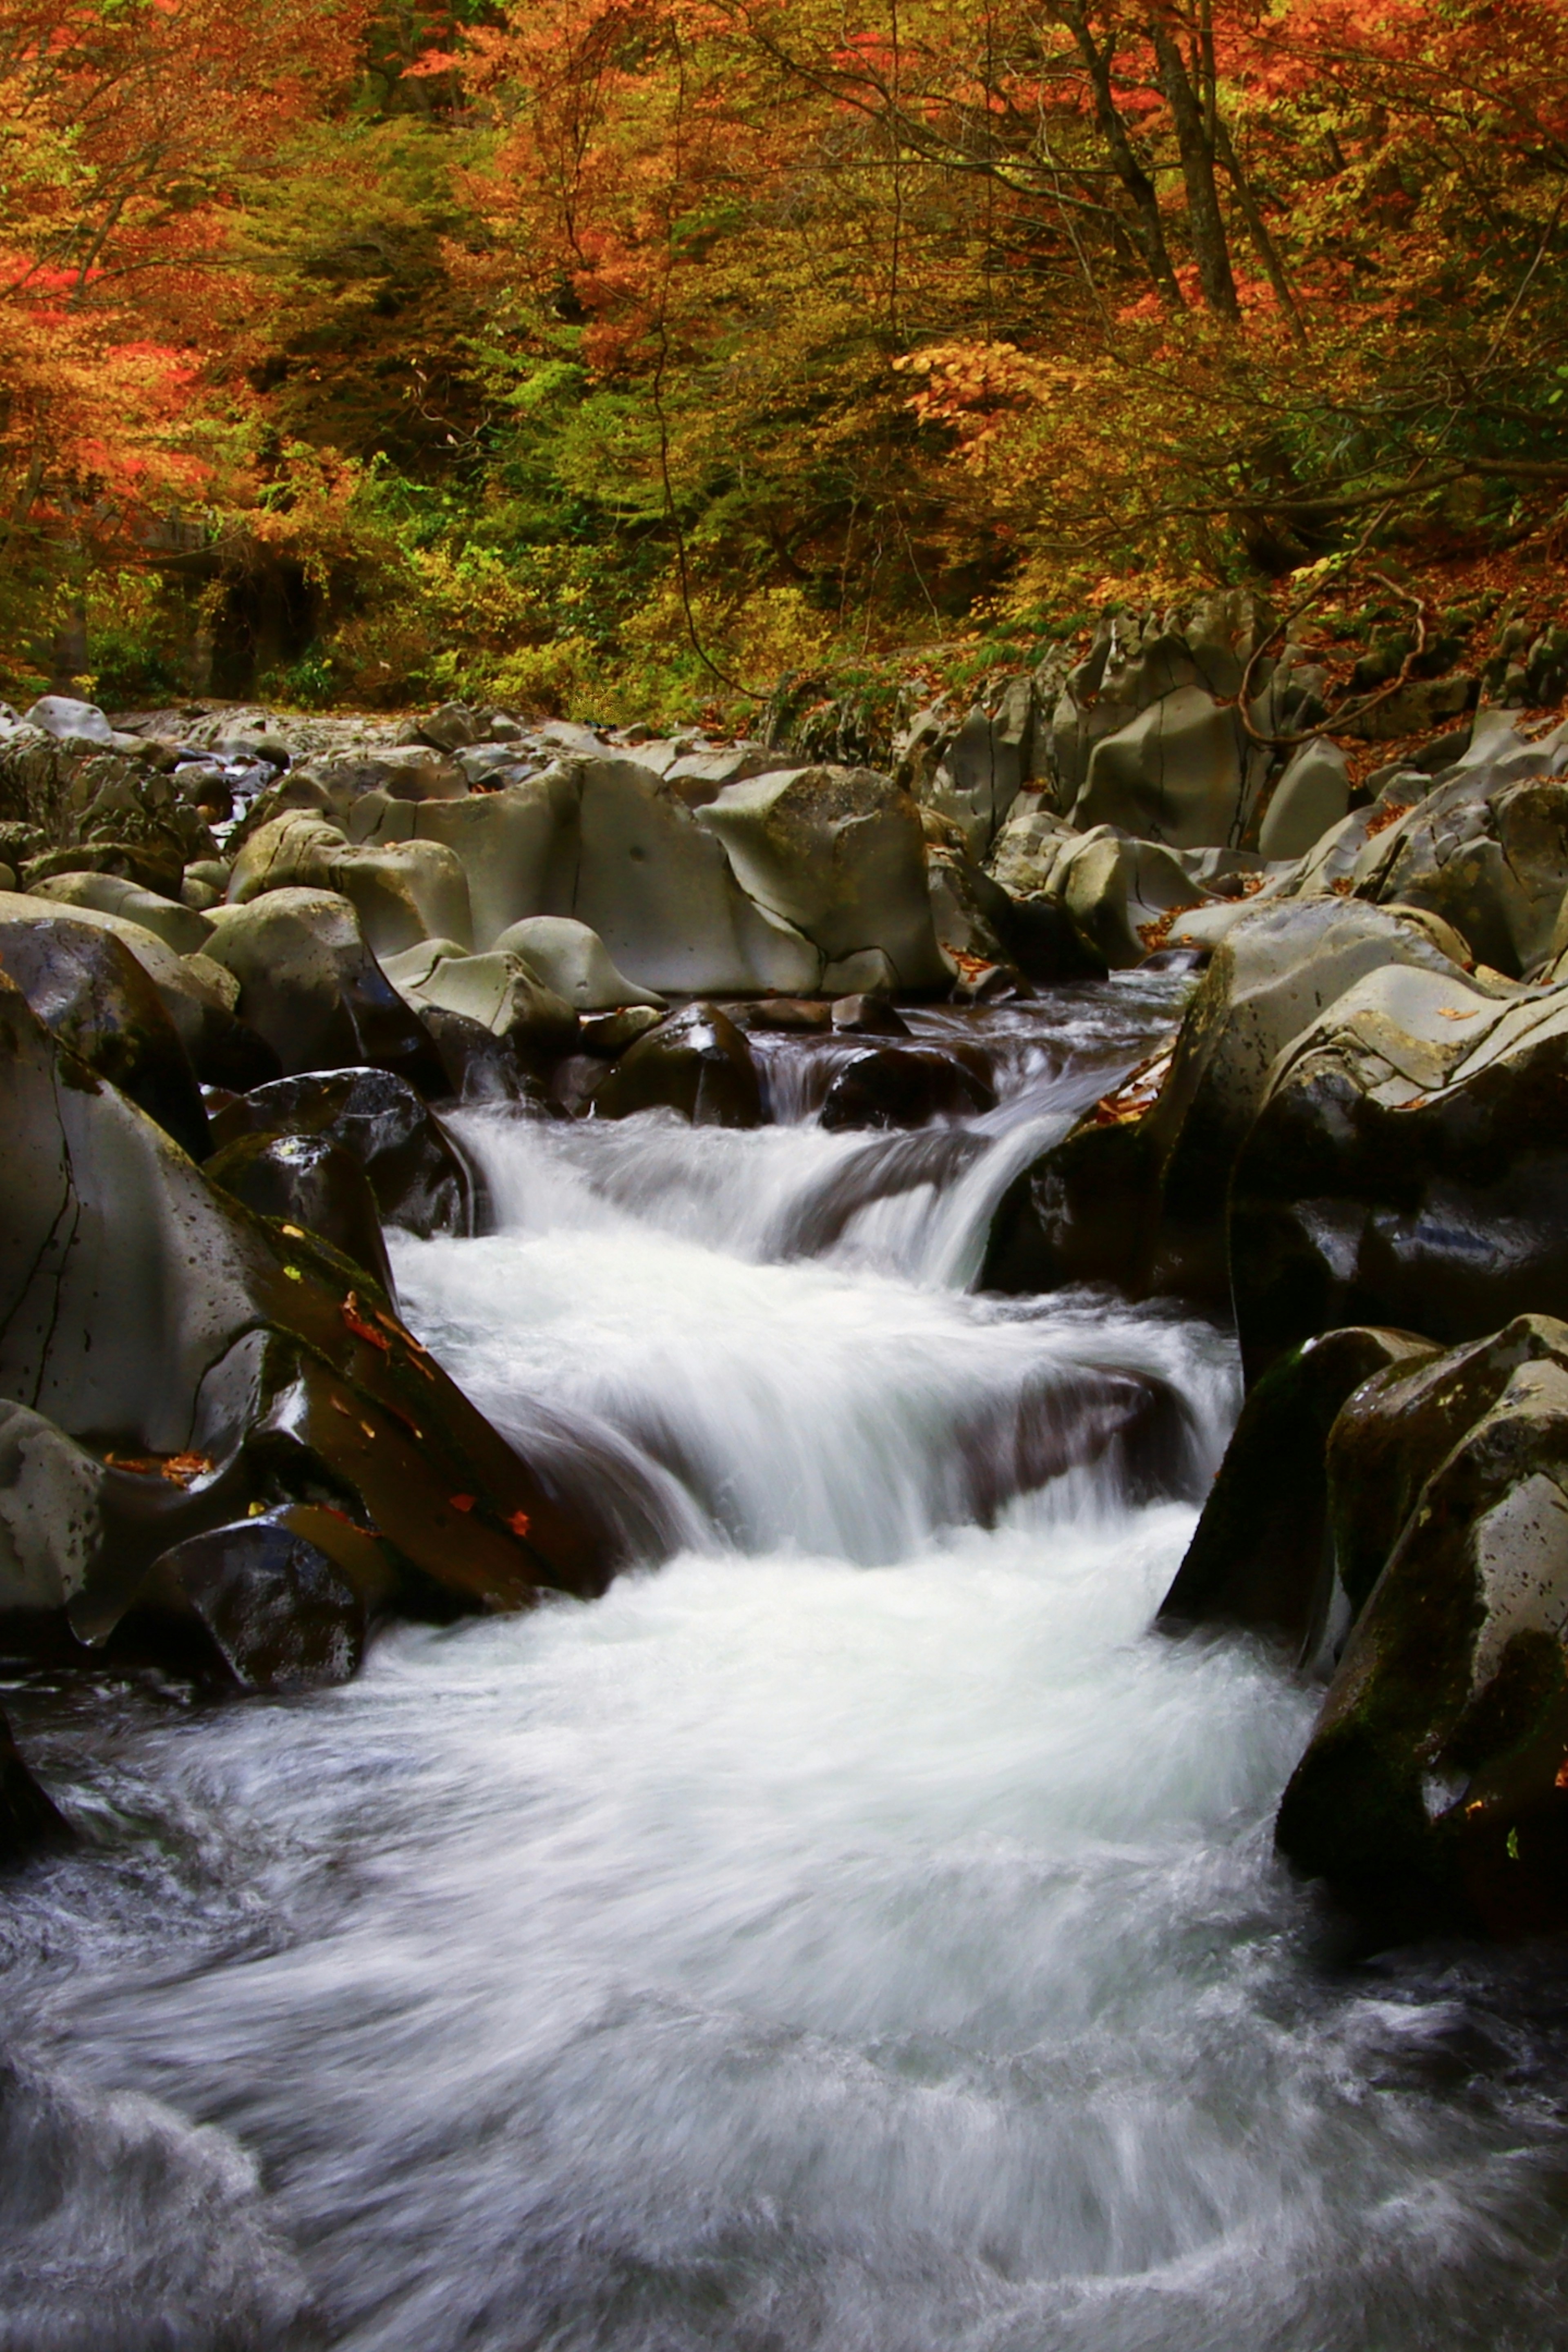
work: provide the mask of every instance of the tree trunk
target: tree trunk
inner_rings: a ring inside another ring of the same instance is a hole
[[[1149,29],[1156,58],[1159,85],[1172,110],[1186,192],[1191,235],[1201,289],[1206,308],[1229,320],[1239,319],[1239,308],[1215,174],[1215,143],[1205,121],[1205,110],[1169,22],[1162,15],[1151,14]]]
[[[1114,98],[1110,68],[1114,52],[1114,36],[1110,37],[1103,53],[1097,47],[1081,0],[1065,0],[1060,16],[1073,35],[1087,68],[1094,96],[1097,121],[1109,150],[1112,164],[1134,210],[1134,233],[1152,282],[1168,308],[1185,307],[1167,247],[1154,183],[1140,163]]]

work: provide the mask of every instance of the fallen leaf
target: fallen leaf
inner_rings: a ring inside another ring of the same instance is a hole
[[[527,1513],[520,1509],[510,1516],[506,1524],[520,1539],[527,1539],[531,1530],[531,1519]]]
[[[361,1314],[356,1292],[351,1290],[342,1303],[340,1312],[346,1328],[354,1335],[384,1354],[390,1354],[390,1340]]]
[[[472,1511],[475,1506],[476,1497],[470,1495],[455,1495],[448,1498],[450,1507],[461,1513],[467,1514]]]
[[[1476,1009],[1463,1010],[1450,1007],[1441,1006],[1436,1009],[1440,1016],[1453,1021],[1467,1021],[1479,1016]]]

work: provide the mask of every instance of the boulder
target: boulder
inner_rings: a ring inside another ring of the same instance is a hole
[[[744,1037],[732,1022],[710,1004],[698,1003],[671,1017],[629,1047],[593,1095],[595,1116],[616,1119],[654,1108],[672,1108],[695,1124],[752,1129],[763,1121],[760,1079]]]
[[[455,1013],[488,1030],[492,1035],[548,1059],[572,1050],[577,1041],[578,1021],[574,1007],[543,983],[532,965],[520,954],[493,950],[479,955],[440,955],[433,959],[426,974],[414,982],[406,975],[410,967],[400,959],[397,982],[407,1002],[422,1012],[427,1007]]]
[[[1411,1328],[1448,1344],[1482,1335],[1520,1311],[1568,1312],[1568,989],[1530,993],[1455,971],[1400,964],[1370,974],[1336,1001],[1281,1056],[1233,1173],[1228,1249],[1237,1318],[1249,1379],[1312,1333],[1354,1321]]]
[[[114,933],[31,905],[25,919],[8,920],[0,900],[0,967],[41,1021],[89,1067],[119,1087],[195,1159],[205,1159],[208,1142],[207,1121],[192,1063],[160,996],[140,962]]]
[[[84,701],[61,695],[47,695],[34,702],[24,717],[23,723],[58,740],[110,748],[115,739],[109,720],[100,709]]]
[[[1306,856],[1349,812],[1350,775],[1343,752],[1333,742],[1319,738],[1300,745],[1290,757],[1268,796],[1258,831],[1258,853],[1267,861],[1298,858]]]
[[[154,1559],[116,1632],[116,1647],[154,1647],[158,1653],[182,1654],[195,1669],[242,1691],[280,1694],[341,1684],[358,1673],[373,1623],[397,1594],[397,1578],[381,1540],[331,1508],[293,1503],[188,1536]]]
[[[44,1417],[12,1400],[0,1400],[0,1617],[64,1609],[81,1589],[104,1541],[102,1496],[107,1475],[102,1463]]]
[[[1434,1343],[1403,1333],[1354,1327],[1311,1339],[1276,1363],[1250,1391],[1177,1576],[1162,1602],[1157,1622],[1169,1633],[1215,1625],[1232,1626],[1279,1644],[1297,1665],[1310,1665],[1331,1627],[1336,1555],[1329,1538],[1327,1451],[1330,1432],[1347,1400],[1381,1371],[1428,1360],[1439,1353]]]
[[[340,895],[303,888],[282,888],[218,911],[206,952],[239,981],[238,1014],[267,1041],[289,1075],[370,1064],[405,1076],[418,1091],[440,1097],[447,1088],[446,1073],[429,1034],[386,980],[366,945],[352,902]]]
[[[1140,962],[1160,939],[1165,918],[1175,909],[1188,908],[1202,895],[1171,852],[1152,842],[1133,840],[1100,824],[1064,851],[1052,871],[1050,893],[1092,950],[1111,969],[1127,969]]]
[[[616,970],[603,942],[588,926],[567,917],[531,917],[509,927],[494,942],[495,950],[521,956],[546,988],[579,1013],[606,1012],[633,1005],[664,1009],[664,999],[639,987]]]
[[[231,903],[245,906],[268,891],[296,887],[339,892],[353,903],[368,944],[376,955],[393,955],[432,937],[466,940],[472,931],[467,879],[456,853],[437,842],[411,840],[353,847],[338,827],[310,813],[295,812],[277,817],[248,837],[235,864],[227,891]]]
[[[312,1234],[365,1270],[390,1301],[396,1297],[376,1199],[359,1159],[328,1135],[283,1130],[243,1135],[212,1156],[206,1165],[206,1177],[258,1214]]]
[[[1549,773],[1515,777],[1505,761],[1476,778],[1462,773],[1416,802],[1404,818],[1366,843],[1354,868],[1352,886],[1360,896],[1427,908],[1463,935],[1475,960],[1512,977],[1531,974],[1549,959],[1568,880],[1568,781]]]
[[[1072,821],[1082,830],[1110,824],[1146,840],[1187,847],[1228,844],[1240,836],[1245,742],[1235,709],[1219,706],[1201,686],[1178,687],[1094,745],[1085,782],[1072,807]]]
[[[472,1233],[476,1224],[476,1196],[470,1170],[446,1128],[408,1083],[381,1068],[359,1067],[280,1079],[226,1105],[212,1119],[214,1150],[224,1156],[243,1139],[287,1136],[331,1144],[347,1152],[366,1176],[379,1219],[418,1235]]]
[[[1467,983],[1421,924],[1357,903],[1331,898],[1309,903],[1240,905],[1215,950],[1171,1051],[1155,1055],[1086,1114],[1066,1138],[1015,1180],[994,1214],[983,1279],[988,1287],[1037,1292],[1074,1281],[1109,1281],[1135,1297],[1153,1292],[1181,1295],[1224,1315],[1230,1306],[1226,1203],[1233,1167],[1266,1093],[1276,1059],[1332,1003],[1364,975],[1394,966],[1423,970],[1440,989]],[[1394,1317],[1336,1316],[1328,1322],[1400,1320]]]
[[[525,1605],[543,1582],[583,1593],[602,1590],[611,1565],[592,1520],[541,1480],[463,1397],[418,1343],[331,1250],[258,1220],[207,1180],[143,1113],[58,1045],[8,983],[0,992],[0,1392],[18,1397],[104,1461],[103,1541],[66,1611],[77,1638],[101,1642],[138,1603],[151,1566],[175,1542],[298,1503],[338,1512],[384,1550],[404,1605],[503,1608]]]
[[[1057,860],[1079,837],[1065,820],[1038,806],[1014,814],[998,835],[984,867],[994,882],[1014,898],[1038,898],[1048,891]]]
[[[830,964],[868,947],[882,949],[907,989],[935,985],[942,979],[925,880],[925,855],[919,814],[912,798],[886,778],[867,770],[815,768],[774,773],[729,786],[698,814],[698,822],[722,843],[738,880],[760,908],[809,940]]]
[[[994,708],[972,708],[947,741],[930,778],[921,787],[921,799],[961,829],[967,853],[973,858],[984,857],[1028,777],[1033,711],[1030,678],[1019,676],[1007,681]]]
[[[1363,1499],[1371,1496],[1376,1517],[1358,1531],[1356,1583],[1372,1577],[1312,1736],[1282,1800],[1276,1830],[1280,1848],[1302,1871],[1325,1879],[1379,1938],[1450,1928],[1508,1935],[1568,1926],[1568,1326],[1531,1313],[1469,1349],[1392,1369],[1356,1392],[1337,1422],[1329,1444],[1330,1515],[1337,1535],[1354,1525]]]
[[[74,1841],[68,1825],[27,1769],[4,1716],[0,1714],[0,1864],[10,1865],[38,1853],[68,1845]]]
[[[879,996],[858,993],[835,1000],[827,1010],[832,1028],[837,1033],[902,1038],[910,1036],[909,1026],[895,1007]]]
[[[138,924],[182,957],[201,952],[213,929],[204,915],[116,876],[93,873],[72,873],[34,884],[27,894],[61,906],[88,908]]]
[[[819,1123],[828,1131],[854,1129],[913,1129],[938,1119],[965,1118],[994,1108],[995,1095],[982,1069],[972,1067],[960,1048],[951,1052],[932,1047],[886,1045],[858,1053],[834,1076],[823,1104]]]
[[[580,1023],[580,1044],[585,1054],[612,1061],[619,1057],[631,1045],[660,1025],[664,1014],[647,1004],[634,1003],[624,1008],[585,1016]]]
[[[462,800],[413,805],[384,794],[367,794],[357,803],[349,818],[350,839],[359,843],[412,840],[433,841],[450,849],[461,864],[468,887],[473,948],[485,952],[513,922],[532,915],[573,913],[580,851],[579,790],[576,780],[557,768],[499,791],[474,794]]]

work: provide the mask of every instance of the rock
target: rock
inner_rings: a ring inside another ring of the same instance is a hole
[[[56,1042],[7,984],[0,1003],[0,1393],[26,1396],[64,1433],[113,1457],[102,1494],[106,1540],[67,1609],[77,1639],[101,1642],[136,1605],[152,1563],[186,1537],[294,1504],[327,1505],[388,1550],[403,1607],[525,1606],[542,1582],[584,1593],[602,1590],[611,1565],[592,1517],[538,1478],[372,1294],[345,1282],[343,1263],[309,1239],[289,1238],[211,1185],[149,1118]]]
[[[759,907],[808,939],[830,964],[868,947],[886,952],[903,987],[934,986],[944,976],[931,920],[920,817],[912,799],[886,778],[863,769],[816,768],[775,773],[731,785],[698,814],[698,823],[721,841],[739,880]]]
[[[109,748],[113,744],[113,731],[103,710],[89,703],[64,696],[49,695],[37,700],[24,716],[23,725],[37,729],[53,738]]]
[[[1330,829],[1342,821],[1348,812],[1350,782],[1345,757],[1337,745],[1321,738],[1300,745],[1292,755],[1268,795],[1258,833],[1258,852],[1265,860],[1299,858],[1308,854]]]
[[[258,1214],[313,1234],[367,1272],[390,1301],[396,1297],[374,1193],[359,1159],[328,1135],[277,1131],[242,1135],[208,1160],[207,1177]]]
[[[797,1034],[819,1034],[832,1026],[832,1006],[819,999],[765,999],[745,1007],[743,1023],[738,1011],[732,1014],[743,1027]]]
[[[880,949],[863,950],[826,964],[821,972],[820,990],[830,998],[853,993],[893,993],[900,985],[899,974],[887,952]]]
[[[579,1013],[605,1011],[637,1005],[664,1009],[664,1000],[651,992],[641,989],[617,971],[601,940],[585,925],[568,918],[542,916],[526,919],[509,927],[494,942],[495,950],[521,956],[546,988]]]
[[[1110,1282],[1131,1297],[1177,1294],[1222,1314],[1228,1312],[1230,1283],[1225,1208],[1233,1167],[1265,1096],[1276,1058],[1361,977],[1389,966],[1420,968],[1443,990],[1464,980],[1421,927],[1382,910],[1334,899],[1236,909],[1169,1054],[1156,1055],[1084,1116],[1067,1137],[1016,1179],[995,1211],[982,1280],[986,1287],[1033,1293],[1077,1281]],[[1294,1333],[1296,1341],[1339,1322],[1400,1322],[1401,1317],[1341,1315]]]
[[[213,929],[202,914],[118,877],[76,872],[35,883],[27,894],[65,907],[80,907],[137,923],[182,956],[201,952]]]
[[[1051,892],[1088,946],[1112,969],[1128,969],[1139,962],[1158,940],[1165,915],[1191,906],[1198,893],[1176,859],[1165,849],[1151,842],[1130,840],[1104,826],[1098,826],[1063,854],[1052,873]]]
[[[120,1630],[133,1642],[145,1641],[150,1621],[164,1620],[174,1631],[175,1645],[197,1633],[220,1677],[245,1692],[285,1693],[341,1684],[352,1678],[362,1664],[371,1625],[396,1591],[397,1575],[380,1540],[331,1509],[298,1503],[192,1535],[153,1561]]]
[[[404,1076],[419,1091],[438,1097],[446,1091],[446,1073],[428,1033],[388,982],[366,946],[353,907],[344,897],[302,887],[269,891],[251,903],[220,909],[206,952],[240,982],[239,1014],[273,1049],[289,1075],[371,1064]]]
[[[1016,813],[1000,831],[984,870],[1013,898],[1038,898],[1049,889],[1057,859],[1079,837],[1064,819],[1038,807]]]
[[[664,1016],[660,1012],[647,1004],[633,1004],[623,1008],[583,1017],[580,1025],[580,1041],[584,1053],[613,1061],[641,1038],[660,1025]]]
[[[858,1055],[834,1076],[819,1115],[823,1129],[913,1128],[926,1125],[935,1118],[964,1118],[994,1108],[995,1095],[987,1078],[953,1051],[896,1045],[874,1048]]]
[[[420,1015],[437,1048],[447,1075],[449,1097],[460,1104],[498,1103],[542,1108],[545,1097],[545,1066],[542,1058],[514,1038],[499,1036],[479,1023],[438,1006],[426,1004]],[[649,1014],[650,1022],[658,1022],[658,1014]]]
[[[1527,994],[1500,982],[1403,966],[1374,971],[1337,1000],[1282,1055],[1234,1171],[1229,1217],[1229,1251],[1237,1318],[1249,1378],[1311,1333],[1351,1322],[1409,1328],[1447,1344],[1480,1336],[1520,1311],[1568,1312],[1568,990]]]
[[[12,1864],[33,1854],[74,1843],[73,1832],[50,1799],[35,1780],[22,1758],[4,1716],[0,1714],[0,1864]]]
[[[439,707],[427,717],[416,722],[413,732],[416,741],[444,753],[450,754],[486,740],[486,729],[482,715],[469,706],[459,702],[449,702]]]
[[[346,1150],[367,1177],[379,1218],[425,1238],[436,1234],[468,1234],[475,1230],[476,1206],[471,1171],[446,1128],[408,1083],[379,1068],[348,1068],[287,1078],[257,1089],[223,1108],[213,1119],[214,1150],[224,1155],[242,1139],[284,1135],[329,1143]]]
[[[106,1475],[102,1464],[45,1418],[12,1400],[0,1400],[0,1615],[62,1610],[80,1589],[103,1544],[102,1494]]]
[[[1402,820],[1368,843],[1354,866],[1352,886],[1359,895],[1428,908],[1460,932],[1476,960],[1512,977],[1531,973],[1549,959],[1568,880],[1568,782],[1552,775],[1528,775],[1510,781],[1505,762],[1477,781],[1464,775],[1431,790]]]
[[[208,1143],[207,1123],[195,1073],[157,990],[136,958],[113,932],[28,907],[26,919],[6,919],[5,902],[0,902],[0,966],[39,1018],[86,1066],[121,1088],[195,1159],[205,1159]]]
[[[1241,827],[1245,741],[1235,709],[1219,707],[1202,687],[1178,687],[1094,745],[1083,786],[1072,807],[1072,821],[1082,831],[1108,823],[1146,840],[1187,847],[1227,844],[1238,838]]]
[[[1371,1491],[1377,1520],[1363,1530],[1362,1580],[1373,1574],[1312,1737],[1282,1800],[1276,1830],[1281,1849],[1303,1872],[1325,1877],[1378,1937],[1455,1928],[1506,1935],[1562,1928],[1568,1921],[1568,1327],[1531,1313],[1476,1346],[1387,1372],[1355,1394],[1337,1423],[1328,1449],[1331,1517],[1336,1532],[1353,1524],[1358,1497]]]
[[[910,1034],[908,1025],[894,1007],[882,999],[863,994],[856,994],[835,1000],[830,1008],[831,1025],[837,1032],[889,1037],[907,1037]]]
[[[314,755],[298,772],[324,786],[334,812],[345,814],[358,798],[372,791],[413,803],[460,799],[468,793],[468,783],[457,761],[440,749],[424,744],[395,745],[384,742],[374,747]]]
[[[540,913],[573,913],[580,854],[580,788],[575,779],[556,769],[523,782],[455,801],[414,805],[373,793],[358,802],[349,820],[351,838],[357,842],[415,838],[437,842],[452,850],[462,866],[468,887],[472,945],[483,952],[515,921]]]
[[[437,842],[407,841],[352,848],[339,828],[308,813],[292,813],[273,819],[247,839],[236,862],[228,887],[229,901],[242,906],[272,890],[296,887],[339,892],[353,903],[373,953],[393,955],[429,938],[468,940],[471,927],[467,879],[456,854]]]
[[[1334,1554],[1328,1541],[1328,1435],[1345,1402],[1379,1371],[1429,1360],[1439,1352],[1434,1343],[1403,1333],[1353,1327],[1309,1340],[1276,1363],[1249,1393],[1181,1568],[1162,1604],[1157,1622],[1165,1631],[1181,1632],[1195,1626],[1229,1625],[1280,1643],[1296,1665],[1310,1666],[1330,1628],[1335,1574]]]
[[[1007,682],[994,710],[978,706],[969,711],[949,740],[920,797],[961,829],[969,856],[983,858],[1005,820],[1028,774],[1033,711],[1029,677],[1017,676]]]
[[[571,1051],[577,1042],[578,1022],[574,1007],[543,983],[531,963],[519,954],[493,950],[481,955],[439,956],[416,985],[401,982],[405,1000],[422,1011],[426,1007],[454,1013],[489,1030],[495,1036],[547,1059]]]
[[[716,1007],[700,1003],[669,1018],[631,1046],[594,1094],[595,1115],[616,1119],[653,1108],[675,1109],[696,1125],[754,1128],[763,1120],[759,1077],[742,1034]]]

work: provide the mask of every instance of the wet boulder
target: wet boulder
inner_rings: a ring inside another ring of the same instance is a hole
[[[751,1129],[761,1124],[763,1115],[760,1079],[744,1035],[726,1015],[710,1004],[695,1004],[664,1022],[628,1048],[593,1095],[595,1114],[616,1119],[657,1108],[677,1110],[694,1124]]]
[[[612,1011],[633,1006],[664,1009],[664,999],[637,985],[616,969],[604,943],[589,927],[570,918],[541,916],[523,919],[509,927],[493,944],[496,950],[519,955],[545,987],[580,1013]]]
[[[1353,1327],[1309,1340],[1276,1363],[1249,1393],[1180,1569],[1160,1608],[1157,1622],[1168,1633],[1211,1626],[1232,1626],[1279,1644],[1296,1664],[1309,1665],[1333,1628],[1336,1564],[1329,1527],[1327,1449],[1331,1432],[1347,1401],[1380,1372],[1429,1360],[1439,1353],[1435,1344],[1405,1333]]]
[[[730,785],[699,814],[698,822],[721,842],[742,886],[760,908],[809,940],[829,965],[864,949],[879,948],[888,956],[902,987],[934,986],[942,977],[926,885],[924,844],[919,812],[911,797],[887,778],[868,770],[823,767],[779,772]]]
[[[80,1591],[104,1541],[102,1496],[107,1474],[101,1462],[44,1417],[13,1400],[0,1400],[0,1619],[60,1610]]]
[[[995,1107],[995,1095],[979,1056],[934,1047],[894,1045],[872,1047],[855,1055],[832,1079],[820,1112],[821,1127],[829,1131],[855,1129],[914,1129],[939,1119],[968,1118]]]
[[[1325,1879],[1377,1937],[1456,1927],[1506,1935],[1568,1926],[1568,1326],[1531,1314],[1476,1346],[1383,1375],[1352,1398],[1330,1441],[1331,1509],[1336,1529],[1349,1522],[1368,1458],[1396,1469],[1377,1533],[1386,1548],[1351,1633],[1313,1735],[1281,1801],[1276,1830],[1281,1850],[1304,1872]]]
[[[376,1199],[359,1159],[328,1135],[273,1131],[238,1137],[206,1162],[207,1178],[260,1215],[312,1234],[365,1270],[389,1299],[395,1296]]]
[[[29,907],[23,919],[8,919],[0,902],[0,967],[25,996],[35,1013],[88,1066],[121,1088],[195,1159],[206,1156],[207,1122],[195,1070],[158,992],[137,959],[113,932]]]
[[[363,1172],[380,1220],[418,1235],[469,1233],[475,1225],[474,1185],[468,1165],[444,1125],[406,1082],[383,1069],[354,1067],[280,1079],[230,1103],[217,1113],[211,1126],[215,1149],[224,1155],[243,1139],[287,1136],[323,1142],[344,1150]]]
[[[287,1235],[212,1185],[136,1107],[60,1046],[8,984],[0,996],[0,1392],[20,1397],[103,1462],[102,1517],[108,1535],[65,1612],[76,1639],[101,1643],[135,1609],[153,1563],[185,1538],[298,1504],[335,1513],[386,1548],[405,1609],[512,1608],[528,1604],[542,1583],[582,1593],[602,1591],[613,1566],[590,1514],[531,1468],[474,1408],[353,1267],[307,1234]]]
[[[380,1538],[321,1505],[289,1504],[186,1537],[153,1560],[116,1633],[116,1648],[153,1647],[160,1655],[179,1654],[195,1671],[244,1691],[278,1694],[342,1684],[359,1671],[373,1625],[395,1597],[398,1578]]]
[[[74,1841],[69,1826],[26,1766],[4,1716],[0,1714],[0,1865],[17,1863],[35,1853],[68,1845]]]
[[[1520,1311],[1568,1312],[1568,990],[1531,992],[1411,965],[1371,973],[1339,999],[1282,1055],[1235,1167],[1227,1223],[1235,1310],[1249,1379],[1312,1333],[1354,1321],[1415,1329],[1447,1344],[1480,1336]]]
[[[219,909],[206,952],[240,983],[237,1012],[277,1053],[285,1074],[339,1069],[353,1065],[374,1065],[404,1076],[419,1091],[438,1097],[447,1090],[445,1071],[429,1034],[385,978],[365,943],[353,907],[345,897],[314,890],[288,888],[268,892],[250,903]]]

